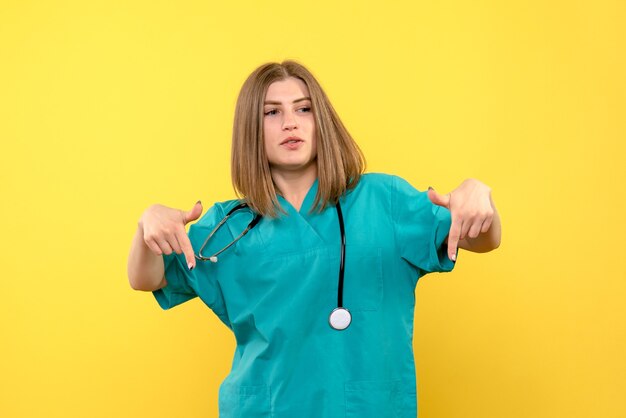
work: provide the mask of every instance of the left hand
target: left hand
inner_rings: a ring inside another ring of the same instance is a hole
[[[475,238],[481,233],[486,233],[491,226],[494,216],[494,206],[491,196],[491,189],[486,185],[475,179],[468,179],[460,183],[462,184],[448,194],[442,195],[438,193],[430,187],[428,191],[428,196],[432,203],[450,209],[452,221],[447,243],[448,245],[448,257],[455,262],[456,257],[456,253],[460,240],[464,240],[466,237]]]

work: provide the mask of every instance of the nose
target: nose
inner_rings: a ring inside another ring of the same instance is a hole
[[[283,124],[283,130],[285,130],[289,131],[297,128],[297,124],[295,116],[292,112],[286,112],[285,111],[282,126]]]

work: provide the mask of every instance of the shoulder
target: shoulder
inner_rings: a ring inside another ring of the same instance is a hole
[[[393,179],[390,175],[379,173],[367,173],[360,176],[358,183],[346,193],[346,199],[350,201],[369,201],[389,198]]]
[[[370,190],[366,194],[372,193],[378,196],[382,193],[389,198],[391,205],[392,213],[400,213],[407,210],[421,212],[436,212],[439,207],[432,204],[426,191],[419,190],[402,177],[393,174],[375,173],[362,175],[363,185],[361,186],[365,190]]]
[[[398,184],[401,183],[410,187],[406,181],[397,176],[384,173],[366,173],[361,176],[356,186],[348,193],[347,197],[348,201],[357,202],[366,206],[368,211],[377,208],[389,210],[393,207],[395,201],[402,200],[398,192]]]
[[[382,185],[389,184],[396,176],[384,173],[366,173],[361,176],[359,184],[370,185]]]
[[[365,189],[370,190],[374,189],[378,189],[382,190],[389,189],[393,184],[395,176],[383,173],[366,173],[361,176],[359,181],[354,190]]]
[[[396,175],[383,173],[366,173],[361,176],[360,180],[355,189],[360,189],[384,191],[394,194],[398,193],[403,194],[423,193],[418,190],[407,181],[401,177]]]

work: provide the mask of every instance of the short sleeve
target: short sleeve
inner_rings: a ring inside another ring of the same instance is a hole
[[[162,309],[169,309],[188,301],[198,296],[213,310],[219,315],[223,315],[225,308],[222,294],[215,277],[209,273],[207,266],[202,265],[203,261],[196,260],[196,267],[190,271],[187,266],[185,255],[173,253],[169,255],[163,255],[164,267],[164,274],[168,285],[153,292],[154,296]],[[194,224],[190,226],[188,234],[194,253],[198,253],[207,235],[221,219],[221,209],[214,205]]]
[[[455,263],[448,258],[446,241],[451,225],[451,216],[448,209],[434,204],[430,201],[426,192],[418,191],[402,178],[394,176],[392,183],[392,216],[394,223],[396,242],[401,257],[413,266],[420,270],[419,276],[432,272],[448,272],[454,268]]]
[[[181,254],[172,253],[168,255],[163,254],[163,258],[165,271],[165,277],[167,282],[167,286],[152,292],[162,309],[169,309],[183,303],[196,297],[196,293],[190,285],[190,272],[186,264],[185,255]]]

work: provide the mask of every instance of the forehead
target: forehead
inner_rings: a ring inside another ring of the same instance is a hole
[[[304,97],[309,97],[309,91],[306,85],[301,79],[290,77],[283,80],[273,82],[268,88],[265,99],[275,101],[290,101]]]

